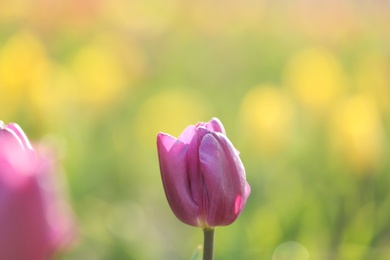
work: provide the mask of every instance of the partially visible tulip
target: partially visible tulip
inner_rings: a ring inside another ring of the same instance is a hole
[[[20,127],[13,123],[6,125],[0,120],[0,259],[9,260],[43,260],[50,259],[59,248],[65,245],[74,234],[74,227],[70,212],[61,196],[53,175],[55,168],[52,159],[42,155],[33,149],[28,139]]]
[[[245,170],[237,151],[227,137],[223,125],[216,117],[208,122],[188,126],[177,139],[165,133],[159,133],[157,137],[157,144],[160,168],[165,193],[170,206],[177,218],[188,225],[197,226],[207,229],[212,229],[217,226],[223,226],[228,225],[235,221],[243,209],[250,193],[250,187],[246,180]]]

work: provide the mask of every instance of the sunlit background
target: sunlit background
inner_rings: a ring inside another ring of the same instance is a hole
[[[387,259],[390,254],[390,167],[389,163],[390,95],[390,1],[339,1],[335,0],[251,1],[218,0],[214,1],[162,0],[147,1],[105,0],[62,1],[46,0],[0,0],[0,120],[19,123],[33,141],[50,140],[57,148],[68,184],[71,202],[78,218],[79,238],[69,250],[59,256],[61,260],[80,259],[189,259],[202,240],[201,230],[183,224],[175,218],[166,201],[160,178],[156,148],[156,134],[161,131],[177,136],[187,125],[217,117],[224,123],[228,136],[240,152],[252,190],[246,208],[234,224],[216,229],[215,259],[303,259]]]

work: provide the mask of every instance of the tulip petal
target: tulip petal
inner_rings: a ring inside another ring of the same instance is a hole
[[[192,126],[188,126],[181,134],[178,138],[177,140],[178,140],[183,143],[188,144],[192,142],[193,138],[196,134],[197,132],[195,126],[191,125]]]
[[[214,133],[214,135],[219,142],[221,146],[224,150],[226,155],[229,160],[230,169],[232,169],[232,172],[237,172],[235,176],[236,178],[235,183],[238,185],[235,187],[239,188],[239,192],[241,197],[238,209],[238,214],[240,214],[245,205],[248,198],[251,190],[249,185],[246,180],[246,174],[244,166],[239,156],[239,152],[233,145],[231,142],[224,134]]]
[[[17,135],[19,139],[22,143],[25,149],[33,150],[32,146],[24,132],[18,124],[14,123],[11,123],[7,125],[7,128],[11,130]]]
[[[44,212],[45,210],[42,201],[41,192],[36,182],[35,178],[31,177],[23,186],[15,190],[11,189],[7,190],[7,199],[2,202],[0,206],[0,226],[2,229],[2,235],[0,235],[0,259],[45,259],[52,248],[48,226]]]
[[[25,181],[25,177],[30,173],[31,163],[28,156],[25,152],[24,146],[22,142],[18,136],[14,131],[3,124],[0,124],[0,181],[6,185],[15,186],[22,185]]]
[[[245,204],[247,197],[246,188],[245,171],[242,163],[235,149],[226,136],[220,133],[212,133],[205,135],[199,148],[199,154],[201,169],[203,173],[206,190],[206,202],[203,209],[206,214],[206,221],[209,226],[224,225],[231,224],[238,216],[242,209],[242,205]]]
[[[0,235],[0,259],[48,259],[53,255],[54,251],[65,244],[66,236],[73,231],[73,227],[63,225],[64,221],[71,223],[66,210],[62,208],[63,202],[58,191],[54,186],[49,176],[54,170],[50,168],[46,157],[42,157],[33,150],[27,138],[18,125],[14,124],[6,125],[0,121]]]
[[[187,224],[197,226],[197,217],[198,207],[191,197],[190,182],[187,172],[187,157],[188,145],[167,134],[159,133],[157,137],[157,144],[160,168],[163,185],[168,202],[172,210],[178,219]]]
[[[214,117],[208,122],[206,126],[208,130],[215,132],[218,132],[226,135],[226,132],[224,127],[222,123],[218,118]]]
[[[210,131],[211,132],[217,132],[222,133],[226,135],[226,133],[225,129],[223,125],[219,119],[214,117],[210,121],[206,123],[207,122],[200,122],[196,125],[197,129],[199,127],[204,127]]]
[[[10,148],[18,150],[23,149],[24,149],[24,146],[22,142],[19,137],[13,130],[7,127],[5,128],[0,128],[0,149],[9,150]]]
[[[205,127],[201,126],[194,129],[196,133],[191,141],[188,146],[187,160],[188,162],[188,169],[187,167],[190,182],[191,192],[192,198],[198,206],[203,204],[203,200],[204,184],[203,176],[200,169],[199,160],[199,155],[198,151],[201,141],[205,135],[209,133],[209,132]]]

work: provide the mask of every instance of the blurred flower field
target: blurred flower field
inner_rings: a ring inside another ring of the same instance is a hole
[[[57,259],[188,259],[203,239],[200,230],[184,225],[175,218],[165,198],[159,171],[155,138],[160,130],[178,136],[184,127],[215,116],[221,119],[246,168],[248,181],[252,190],[245,209],[233,225],[216,229],[215,259],[387,259],[390,254],[390,172],[389,155],[390,139],[390,1],[326,1],[322,0],[272,1],[197,1],[169,0],[165,1],[87,0],[82,1],[0,0],[0,121],[18,123],[33,141],[53,143],[61,160],[72,205],[78,220],[79,238],[69,250],[60,255]]]

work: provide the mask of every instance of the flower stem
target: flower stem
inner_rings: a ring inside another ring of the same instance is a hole
[[[203,260],[213,260],[214,258],[214,237],[215,229],[213,228],[207,229],[209,228],[205,228],[204,230],[203,228],[204,233],[204,237],[203,256]]]

